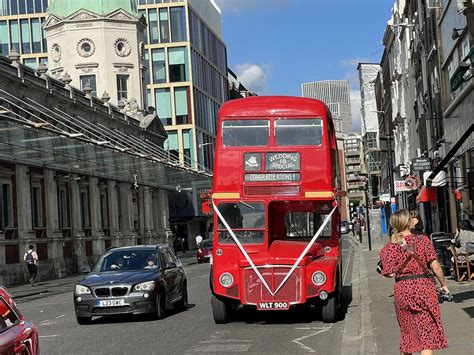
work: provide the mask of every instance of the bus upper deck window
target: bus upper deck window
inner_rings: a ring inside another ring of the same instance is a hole
[[[223,145],[227,147],[234,146],[265,146],[269,144],[270,124],[269,120],[229,120],[223,121],[222,132],[222,137]]]
[[[322,141],[322,123],[321,119],[315,118],[308,119],[280,119],[275,121],[275,134],[276,144],[282,146],[293,146],[312,145],[310,146],[320,145]]]

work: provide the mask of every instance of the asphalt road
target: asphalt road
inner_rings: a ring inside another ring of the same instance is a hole
[[[257,312],[249,314],[243,311],[237,312],[234,322],[224,325],[216,325],[212,319],[208,281],[209,265],[204,264],[187,266],[189,300],[190,306],[188,310],[183,312],[170,311],[164,320],[154,320],[147,316],[95,318],[91,325],[80,326],[76,322],[73,308],[72,293],[64,293],[21,303],[20,307],[27,317],[38,326],[40,337],[40,349],[42,354],[146,354],[222,353],[244,352],[252,354],[260,354],[264,353],[279,354],[295,353],[340,354],[344,325],[344,321],[332,324],[324,324],[315,313],[304,313],[298,310],[286,312]],[[345,293],[349,295],[352,271],[352,253],[349,242],[347,246],[345,274]]]

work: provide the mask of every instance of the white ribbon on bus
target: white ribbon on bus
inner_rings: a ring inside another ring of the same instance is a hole
[[[334,212],[338,208],[335,206],[331,212],[327,216],[324,221],[301,254],[285,277],[280,284],[277,289],[273,292],[257,268],[244,248],[240,241],[236,236],[219,210],[213,200],[213,208],[216,212],[219,218],[224,225],[227,230],[254,271],[263,284],[272,296],[275,296],[277,293],[283,286],[290,277],[308,251],[316,241],[327,224],[331,218]]]

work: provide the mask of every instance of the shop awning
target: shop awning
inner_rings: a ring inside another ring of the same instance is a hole
[[[443,170],[448,163],[453,157],[463,144],[469,137],[474,131],[474,124],[471,124],[471,125],[461,137],[459,140],[453,147],[446,155],[435,169],[426,180],[426,185],[431,187],[433,179],[436,177],[439,172]]]
[[[436,190],[437,189],[424,186],[422,186],[419,193],[416,198],[416,202],[419,203],[431,202],[437,200],[437,195]]]

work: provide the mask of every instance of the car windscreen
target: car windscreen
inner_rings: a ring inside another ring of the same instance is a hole
[[[224,147],[241,146],[265,146],[269,144],[270,128],[270,121],[261,119],[259,120],[228,120],[222,122],[222,139]]]
[[[158,253],[156,250],[116,250],[105,254],[101,257],[94,268],[93,272],[120,271],[132,271],[144,270],[142,271],[157,269],[159,264]]]
[[[274,126],[276,144],[280,146],[301,146],[305,145],[316,146],[322,144],[322,121],[318,118],[302,118],[300,119],[279,119],[275,121],[275,128]]]
[[[265,208],[263,203],[257,202],[242,202],[228,203],[222,203],[217,207],[230,227],[242,244],[260,244],[264,242],[265,219]],[[219,243],[226,244],[231,244],[235,242],[220,219],[218,226],[219,232],[218,237]]]

